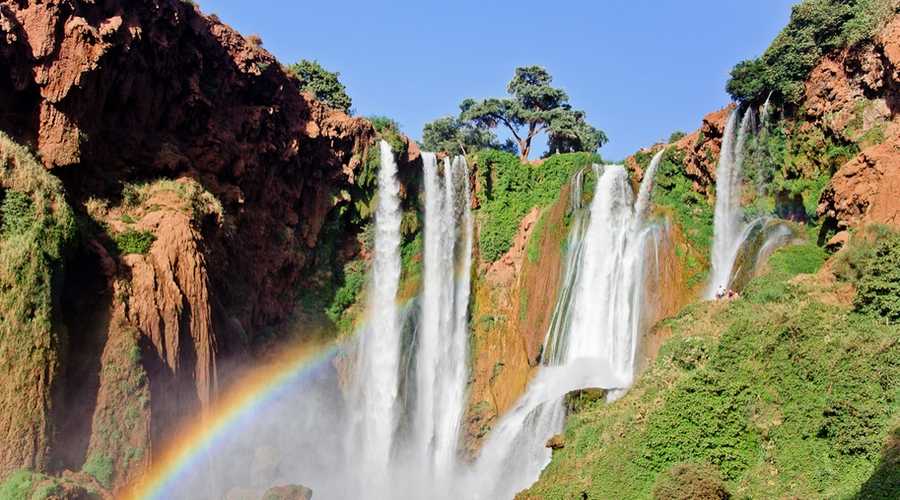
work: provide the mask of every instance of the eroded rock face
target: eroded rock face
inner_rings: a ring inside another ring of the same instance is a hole
[[[132,229],[152,233],[156,238],[146,254],[114,255],[100,241],[90,241],[100,263],[92,272],[102,275],[112,300],[94,301],[111,327],[99,337],[98,353],[107,351],[124,331],[135,333],[151,388],[150,417],[154,448],[182,415],[196,415],[215,397],[219,359],[244,351],[260,328],[284,320],[293,310],[295,291],[309,278],[308,267],[337,192],[352,185],[375,133],[369,123],[330,109],[298,91],[298,85],[263,48],[212,17],[203,17],[190,2],[175,0],[126,1],[62,0],[43,2],[21,0],[0,3],[0,128],[36,151],[47,169],[62,180],[74,207],[80,211],[93,198],[119,201],[124,184],[182,177],[198,183],[221,203],[221,219],[211,226],[171,198],[150,199]],[[97,312],[85,309],[70,314],[69,337],[76,340],[89,337],[76,319]],[[112,405],[102,380],[91,400],[99,413]],[[98,362],[104,369],[113,358],[98,354]],[[71,424],[89,433],[91,425]],[[91,439],[90,450],[104,448]],[[18,466],[33,465],[28,456]],[[0,449],[10,443],[0,436]]]
[[[860,144],[862,150],[859,155],[840,167],[827,186],[819,202],[818,214],[839,231],[863,223],[879,223],[900,227],[900,123],[897,119],[897,112],[900,106],[900,17],[889,24],[872,43],[840,52],[823,60],[813,72],[806,88],[807,115],[827,125],[833,133]]]
[[[705,116],[699,129],[683,137],[676,142],[672,144],[683,161],[686,176],[693,181],[694,190],[706,194],[710,194],[715,184],[715,176],[722,140],[729,115],[735,109],[733,104]],[[625,160],[626,167],[633,173],[632,179],[637,187],[643,178],[643,168],[632,155]],[[666,145],[658,144],[641,151],[650,155],[654,154]]]

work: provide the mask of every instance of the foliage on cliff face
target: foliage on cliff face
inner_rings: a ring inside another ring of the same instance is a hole
[[[725,478],[727,489],[737,496],[819,498],[891,498],[888,487],[897,483],[897,471],[890,472],[889,465],[896,462],[890,434],[900,421],[900,347],[896,327],[885,325],[880,318],[833,305],[829,285],[812,276],[796,276],[798,272],[812,272],[820,266],[825,254],[813,244],[778,251],[770,262],[770,272],[752,281],[739,301],[697,303],[657,328],[671,336],[662,347],[659,357],[627,395],[612,405],[594,404],[569,417],[565,433],[566,447],[558,451],[538,482],[522,498],[648,498],[664,472],[679,464],[690,463],[712,467]]]
[[[877,31],[897,10],[897,0],[804,0],[793,8],[790,22],[761,57],[737,64],[732,71],[727,90],[735,100],[746,102],[762,102],[771,92],[777,101],[790,104],[799,104],[803,95],[805,80],[823,55],[837,49],[854,45],[872,37]]]
[[[856,294],[854,300],[854,306],[858,311],[882,318],[888,324],[900,324],[900,234],[887,226],[872,226],[856,230],[849,244],[836,257],[835,272],[840,278],[856,285]]]
[[[508,250],[524,216],[535,206],[547,206],[558,197],[560,190],[576,171],[601,161],[598,155],[587,153],[555,154],[539,165],[523,163],[513,154],[492,150],[484,150],[477,155],[477,192],[481,206],[478,211],[479,223],[479,248],[481,258],[486,262],[494,262]]]
[[[346,91],[346,87],[339,81],[340,73],[328,71],[317,62],[304,59],[287,67],[287,71],[299,80],[301,90],[313,94],[316,99],[335,109],[349,113],[352,104],[352,100]]]
[[[65,340],[54,326],[54,282],[59,276],[66,247],[72,242],[75,232],[74,217],[65,199],[61,182],[43,169],[26,149],[13,143],[5,134],[0,133],[0,195],[3,199],[0,205],[0,338],[0,420],[0,434],[7,436],[6,449],[0,450],[0,475],[14,467],[26,465],[37,467],[45,465],[51,429],[47,412],[52,405],[51,393],[59,367],[59,350]]]

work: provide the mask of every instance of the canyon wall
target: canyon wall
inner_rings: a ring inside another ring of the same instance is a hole
[[[30,389],[0,394],[2,408],[34,408],[33,425],[0,422],[0,477],[22,466],[51,472],[100,464],[113,471],[106,486],[116,489],[142,469],[181,419],[201,415],[224,379],[223,360],[247,358],[265,329],[281,324],[294,313],[298,290],[311,287],[311,268],[326,224],[337,208],[354,202],[341,193],[359,189],[366,159],[377,134],[369,122],[331,109],[299,91],[299,84],[263,47],[258,37],[245,37],[188,3],[177,0],[16,1],[0,3],[0,126],[15,142],[27,145],[49,175],[62,181],[57,193],[76,215],[79,238],[53,272],[54,328],[40,330],[51,339],[47,359],[35,358],[16,370],[4,365],[3,379]],[[358,249],[355,226],[336,231],[342,259],[351,258]],[[400,165],[407,178],[417,159],[417,148],[407,139]],[[44,373],[41,384],[33,381],[27,373]],[[123,437],[116,444],[101,433]]]

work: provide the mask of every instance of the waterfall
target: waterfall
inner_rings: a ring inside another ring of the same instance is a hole
[[[655,154],[645,172],[640,186],[639,191],[635,205],[635,213],[639,219],[645,218],[649,210],[655,175],[665,151],[665,148]]]
[[[707,298],[714,298],[719,289],[726,289],[730,286],[734,262],[743,240],[747,233],[741,205],[742,168],[746,141],[752,127],[753,113],[749,109],[740,121],[739,131],[735,134],[739,113],[736,108],[729,117],[724,133],[719,161],[716,172],[716,201],[714,215],[714,237],[711,258],[711,273],[707,294]]]
[[[468,485],[474,498],[510,498],[533,482],[550,459],[550,451],[543,446],[546,440],[561,431],[565,415],[564,395],[573,390],[592,387],[611,389],[610,397],[615,398],[633,382],[637,344],[641,333],[648,242],[657,236],[655,227],[645,225],[643,206],[638,213],[626,171],[622,166],[606,166],[600,175],[590,209],[589,220],[582,236],[577,235],[578,226],[573,226],[569,241],[576,240],[567,259],[577,252],[577,261],[567,261],[563,286],[548,336],[551,345],[549,366],[543,368],[514,409],[505,416],[493,431],[473,469]],[[641,187],[648,199],[652,184],[652,172],[648,170]]]
[[[416,369],[417,390],[414,432],[420,457],[438,480],[444,481],[453,469],[456,459],[460,422],[464,411],[465,395],[468,325],[467,317],[470,286],[472,223],[467,163],[461,157],[444,161],[442,176],[438,171],[435,154],[423,153],[425,205],[424,280]]]
[[[389,143],[380,141],[380,167],[378,175],[378,202],[375,214],[375,248],[368,308],[368,326],[361,336],[357,362],[357,377],[355,381],[355,393],[360,410],[357,416],[358,431],[356,445],[360,447],[362,467],[371,481],[381,485],[387,479],[397,415],[396,401],[398,395],[401,334],[396,300],[401,269],[400,242],[401,209],[399,195],[400,187],[396,177],[397,167]]]

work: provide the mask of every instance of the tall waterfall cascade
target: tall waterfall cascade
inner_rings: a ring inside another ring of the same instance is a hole
[[[460,424],[464,412],[468,346],[468,307],[471,279],[473,225],[470,206],[469,173],[465,158],[445,159],[440,170],[434,154],[423,153],[425,200],[424,281],[421,302],[421,313],[416,364],[416,406],[414,426],[417,450],[436,482],[445,482],[455,467],[458,448]]]
[[[571,391],[586,388],[608,388],[610,400],[618,396],[633,382],[637,348],[643,325],[644,301],[644,283],[651,254],[648,250],[658,236],[657,226],[646,223],[646,214],[653,182],[652,177],[662,153],[655,157],[642,182],[637,204],[625,169],[619,165],[595,166],[594,173],[598,178],[589,212],[579,217],[577,204],[571,207],[575,210],[561,290],[545,348],[549,355],[542,369],[513,410],[506,415],[492,432],[473,468],[468,484],[473,498],[512,498],[517,492],[533,483],[550,459],[550,451],[543,446],[549,438],[561,431],[565,416],[564,395]],[[572,191],[580,194],[581,178],[579,173],[573,182]],[[586,227],[579,227],[582,216]]]
[[[753,110],[746,111],[741,119],[739,110],[735,109],[729,116],[724,133],[720,156],[716,171],[716,200],[714,212],[714,234],[711,255],[710,281],[706,292],[707,298],[714,298],[719,291],[730,287],[733,268],[737,255],[746,236],[748,226],[745,222],[741,203],[742,171],[746,141],[751,129],[753,117]]]
[[[362,467],[374,481],[385,480],[393,446],[398,409],[396,405],[398,394],[401,345],[400,325],[396,301],[401,271],[401,232],[400,186],[397,177],[397,166],[389,143],[380,141],[380,167],[378,175],[378,202],[375,215],[375,244],[368,314],[369,319],[366,331],[362,333],[356,362],[357,373],[354,390],[359,411],[357,416],[358,432],[353,434],[361,449]]]

